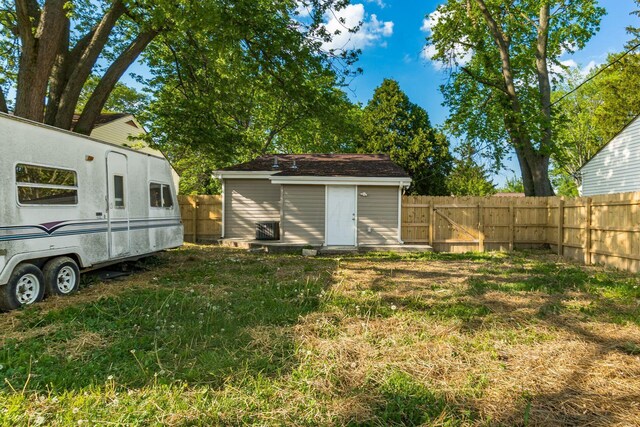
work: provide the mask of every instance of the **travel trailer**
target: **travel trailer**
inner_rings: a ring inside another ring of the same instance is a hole
[[[0,114],[0,281],[0,309],[9,310],[37,302],[47,294],[66,295],[77,290],[81,271],[129,260],[135,260],[156,252],[182,245],[183,231],[170,164],[164,158],[4,114]]]

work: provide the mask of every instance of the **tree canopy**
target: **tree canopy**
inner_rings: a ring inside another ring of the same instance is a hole
[[[431,195],[446,195],[447,191],[445,179],[451,167],[451,158],[448,142],[444,135],[432,128],[426,110],[411,102],[395,80],[386,79],[375,91],[373,97],[364,109],[362,115],[362,133],[357,148],[359,152],[389,154],[392,160],[404,168],[411,176],[413,180],[410,192],[414,194]]]
[[[203,58],[200,54],[211,51],[212,45],[244,50],[243,59],[251,66],[276,78],[307,63],[312,56],[328,68],[354,59],[354,52],[326,52],[321,49],[322,43],[331,37],[320,23],[324,12],[345,7],[346,0],[305,0],[313,12],[303,23],[296,16],[297,2],[293,0],[273,1],[261,0],[228,0],[195,2],[180,0],[99,0],[95,1],[81,0],[0,0],[0,50],[4,53],[0,58],[0,110],[6,112],[10,106],[16,115],[70,130],[84,88],[86,94],[91,78],[95,83],[82,106],[81,115],[73,130],[89,134],[120,78],[142,53],[166,49],[184,53],[184,46],[191,45],[193,57],[203,66],[225,58]],[[162,64],[151,55],[145,55],[149,67],[167,70],[167,64]],[[16,98],[7,100],[8,89],[14,89]],[[194,51],[195,46],[207,48],[202,52]],[[168,53],[161,60],[172,59]]]
[[[458,157],[453,160],[453,168],[447,178],[446,183],[448,193],[455,196],[487,196],[496,193],[496,188],[490,177],[490,171],[480,162],[476,161],[477,151],[472,144],[465,143],[455,148]]]
[[[451,73],[448,83],[442,86],[445,102],[452,110],[446,126],[453,134],[465,137],[479,146],[490,147],[498,163],[510,149],[515,151],[522,174],[526,195],[546,196],[554,194],[548,174],[550,156],[554,148],[552,94],[552,83],[557,77],[553,69],[562,69],[560,55],[582,48],[597,30],[604,10],[597,6],[597,0],[578,0],[569,2],[562,0],[539,1],[463,0],[449,0],[438,8],[432,19],[434,23],[428,41],[434,59],[450,67]]]

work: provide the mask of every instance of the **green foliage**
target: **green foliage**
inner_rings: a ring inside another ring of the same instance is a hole
[[[515,176],[511,177],[506,179],[505,185],[498,190],[498,192],[505,193],[524,193],[524,186],[522,180]]]
[[[134,115],[139,121],[144,122],[146,115],[146,111],[150,102],[149,96],[123,83],[118,82],[115,86],[102,111],[110,113],[128,113]],[[92,75],[88,80],[84,86],[77,105],[76,111],[81,112],[84,108],[89,98],[98,84],[100,80],[99,76]]]
[[[419,106],[411,102],[408,97],[400,88],[396,80],[386,79],[375,91],[372,99],[364,109],[362,116],[362,135],[357,148],[359,152],[389,154],[392,160],[399,164],[411,175],[413,182],[409,191],[413,194],[430,195],[447,195],[446,177],[451,167],[452,159],[449,150],[449,144],[445,136],[431,127],[427,112]]]
[[[495,193],[496,189],[494,184],[491,179],[489,172],[483,164],[477,162],[474,158],[476,151],[471,144],[465,143],[455,149],[459,157],[454,159],[454,166],[451,172],[447,178],[447,187],[449,194],[456,196],[487,196]]]
[[[154,77],[150,82],[154,92],[154,100],[150,107],[149,138],[177,164],[193,166],[198,156],[206,156],[206,164],[189,173],[194,179],[191,190],[210,188],[208,178],[200,179],[202,172],[246,160],[267,153],[336,152],[351,151],[358,131],[359,108],[350,102],[340,87],[342,79],[328,55],[322,52],[318,43],[294,16],[295,2],[279,4],[264,2],[241,2],[230,9],[217,10],[209,20],[193,23],[188,34],[153,45],[146,55]],[[211,25],[234,29],[220,38],[211,37]],[[195,156],[192,161],[184,157]]]

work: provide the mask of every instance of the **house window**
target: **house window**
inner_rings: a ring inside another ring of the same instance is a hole
[[[18,194],[18,202],[22,205],[76,205],[78,202],[77,175],[75,171],[50,167],[39,166],[24,164],[17,164],[15,169],[17,190]]]
[[[165,184],[154,183],[150,183],[150,206],[158,208],[164,207],[165,208],[172,208],[174,204],[173,201],[171,189],[169,185]]]
[[[118,209],[124,209],[125,205],[124,194],[124,177],[120,175],[114,175],[114,207]]]

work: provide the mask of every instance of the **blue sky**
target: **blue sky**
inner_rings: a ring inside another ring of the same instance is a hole
[[[425,16],[433,12],[442,1],[426,0],[352,0],[352,5],[342,13],[348,20],[360,17],[364,23],[361,33],[350,40],[363,50],[358,64],[365,71],[351,83],[349,92],[352,99],[364,103],[370,99],[375,88],[386,78],[392,78],[399,81],[401,87],[413,101],[427,110],[434,125],[441,125],[446,119],[449,111],[442,105],[442,97],[438,88],[447,78],[446,72],[437,70],[428,60],[421,57],[421,52],[424,46],[426,33],[421,29]],[[574,61],[582,67],[606,62],[607,53],[623,51],[623,46],[629,38],[625,31],[625,27],[631,24],[640,25],[640,19],[629,14],[637,8],[633,0],[601,0],[600,4],[607,9],[607,14],[603,19],[600,32],[593,37],[585,49],[562,59]],[[504,183],[505,177],[513,175],[512,171],[504,171],[494,178],[500,186]],[[519,175],[515,162],[511,161],[508,166]]]

